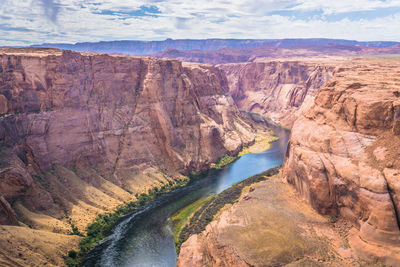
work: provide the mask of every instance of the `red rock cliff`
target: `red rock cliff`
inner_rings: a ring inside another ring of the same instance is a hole
[[[285,125],[291,127],[298,114],[298,110],[303,106],[307,106],[312,103],[313,98],[318,90],[334,73],[335,67],[331,62],[319,62],[297,61],[288,59],[284,61],[258,62],[217,65],[226,72],[230,89],[230,93],[239,108],[247,111],[261,114]]]
[[[400,84],[398,79],[400,64],[399,60],[391,59],[367,59],[350,61],[345,68],[340,69],[328,84],[319,90],[314,105],[300,116],[293,126],[283,169],[283,175],[314,208],[321,213],[340,216],[352,222],[354,227],[349,234],[350,246],[363,258],[382,261],[391,266],[399,266],[400,258],[400,150]]]
[[[0,132],[1,154],[0,195],[0,223],[18,224],[15,209],[20,220],[26,215],[25,208],[32,212],[40,211],[57,218],[63,217],[57,210],[71,210],[70,204],[81,201],[98,209],[107,210],[130,198],[121,187],[134,192],[143,192],[149,186],[157,185],[165,176],[171,177],[204,168],[226,153],[235,153],[245,144],[254,140],[253,129],[244,120],[228,95],[228,86],[226,78],[220,70],[214,67],[182,63],[175,60],[161,60],[152,58],[118,57],[98,54],[86,55],[74,52],[55,50],[0,50]],[[87,187],[94,192],[78,195],[80,189]]]

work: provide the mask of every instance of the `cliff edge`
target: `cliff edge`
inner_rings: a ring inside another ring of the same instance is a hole
[[[302,114],[294,124],[292,130],[283,171],[283,175],[313,208],[322,213],[344,218],[353,224],[353,228],[348,234],[350,245],[361,257],[372,261],[377,260],[391,266],[399,266],[400,258],[400,130],[400,84],[399,79],[400,61],[396,59],[354,59],[347,66],[339,69],[336,74],[324,87],[319,90],[313,106]]]

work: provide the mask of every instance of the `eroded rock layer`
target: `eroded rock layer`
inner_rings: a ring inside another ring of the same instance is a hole
[[[0,53],[0,139],[1,146],[0,163],[0,224],[18,224],[22,222],[34,228],[64,233],[70,232],[70,222],[83,231],[88,223],[99,213],[110,211],[124,202],[134,199],[134,194],[144,192],[160,183],[206,167],[226,153],[234,154],[240,150],[243,144],[251,143],[255,136],[252,127],[234,106],[228,91],[227,80],[221,71],[214,67],[182,63],[178,61],[147,58],[113,56],[98,54],[85,54],[51,49],[2,49]]]
[[[283,171],[283,175],[312,206],[322,214],[337,215],[351,221],[354,226],[349,235],[350,245],[361,257],[371,260],[379,260],[391,266],[399,266],[400,258],[400,151],[400,82],[398,78],[400,73],[400,61],[396,59],[360,59],[349,62],[346,67],[338,70],[335,76],[317,94],[314,105],[300,116],[293,126]]]
[[[331,61],[327,62],[319,61],[315,62],[289,60],[285,61],[277,61],[246,63],[219,65],[227,74],[230,89],[230,93],[238,107],[248,112],[258,113],[281,123],[286,126],[291,127],[299,112],[302,106],[308,106],[312,103],[313,98],[320,87],[331,78],[335,70],[335,64]]]

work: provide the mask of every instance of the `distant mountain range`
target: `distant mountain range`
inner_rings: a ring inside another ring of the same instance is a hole
[[[318,46],[335,45],[358,46],[384,48],[400,44],[400,42],[380,41],[361,42],[352,40],[315,38],[311,39],[204,39],[200,40],[190,39],[168,39],[161,41],[135,41],[131,40],[117,41],[86,42],[73,44],[57,43],[48,43],[37,45],[33,45],[33,47],[47,47],[85,52],[114,53],[119,53],[135,55],[148,55],[153,54],[170,49],[185,50],[215,50],[224,48],[235,49],[244,49],[255,48],[265,46],[270,46],[280,48],[288,48],[302,46]]]

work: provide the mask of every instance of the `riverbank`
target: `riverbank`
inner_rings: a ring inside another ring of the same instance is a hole
[[[232,163],[238,159],[242,156],[251,153],[260,153],[269,150],[271,146],[271,142],[273,142],[279,139],[272,130],[268,129],[259,129],[255,138],[255,141],[252,145],[243,147],[243,149],[236,156],[232,156],[226,155],[218,160],[217,162],[211,165],[210,170],[216,169],[214,170],[220,169]],[[207,204],[209,200],[213,198],[211,196],[200,199],[179,211],[172,216],[171,215],[172,224],[174,231],[174,239],[176,246],[177,251],[179,251],[180,244],[184,241],[180,236],[182,231],[189,221],[193,216],[198,209]]]
[[[271,126],[280,140],[272,142],[269,150],[261,153],[249,153],[240,157],[236,161],[221,169],[212,168],[192,176],[188,185],[168,194],[163,195],[151,202],[142,209],[127,216],[113,228],[112,234],[100,245],[91,250],[84,262],[84,266],[137,266],[146,265],[176,267],[177,256],[173,230],[171,226],[171,216],[189,206],[184,217],[197,209],[197,205],[201,203],[201,199],[205,199],[212,195],[217,194],[249,177],[256,175],[281,164],[285,153],[289,133],[278,127]],[[260,127],[266,129],[266,127],[260,124]],[[273,138],[273,132],[268,130]]]
[[[206,227],[214,218],[215,216],[225,205],[232,204],[239,198],[242,192],[243,188],[250,185],[264,180],[278,173],[280,166],[278,166],[262,173],[248,178],[234,185],[220,193],[216,195],[199,202],[197,206],[197,210],[192,209],[194,214],[187,216],[190,217],[189,223],[183,226],[180,232],[176,232],[176,245],[178,253],[181,245],[184,242],[192,235],[201,233]],[[188,214],[186,207],[176,217],[182,214]]]
[[[190,179],[186,177],[182,179],[168,182],[159,187],[155,187],[147,192],[149,193],[136,194],[136,200],[120,206],[113,212],[98,215],[94,222],[87,226],[86,236],[79,232],[73,234],[83,236],[79,243],[79,251],[71,250],[69,251],[65,261],[66,266],[73,267],[81,266],[85,258],[90,250],[95,247],[98,243],[109,235],[115,225],[125,216],[139,209],[159,196],[185,186],[189,183]]]
[[[171,181],[159,187],[155,187],[140,195],[136,195],[136,201],[132,201],[119,207],[113,212],[98,215],[93,222],[87,228],[86,234],[80,242],[78,251],[73,250],[69,251],[66,260],[66,266],[78,266],[82,263],[89,251],[93,248],[102,240],[109,235],[112,230],[113,226],[117,224],[125,215],[130,214],[142,207],[162,194],[166,193],[187,185],[192,181],[199,179],[204,176],[220,169],[230,164],[246,153],[251,153],[263,146],[267,149],[269,148],[269,143],[277,139],[277,138],[270,129],[263,127],[258,127],[254,144],[248,147],[245,147],[241,152],[245,151],[245,153],[234,156],[226,155],[218,160],[216,163],[210,165],[210,168],[197,173],[193,173],[181,180],[176,180],[175,184]],[[196,206],[192,206],[181,214],[176,222],[177,227],[183,227],[185,221],[197,207]]]

